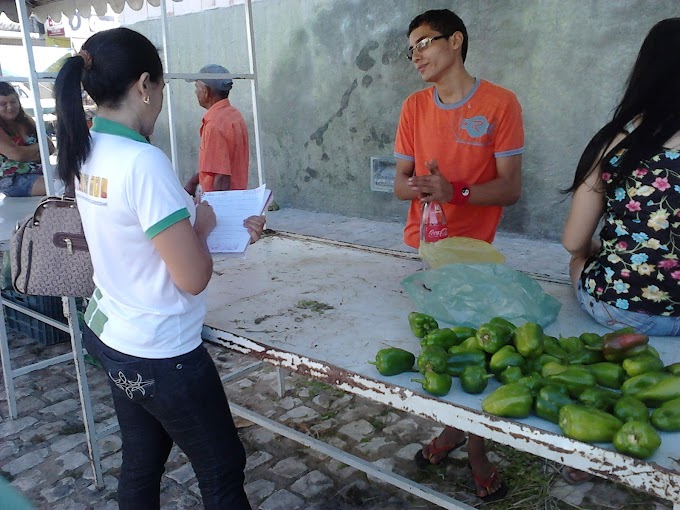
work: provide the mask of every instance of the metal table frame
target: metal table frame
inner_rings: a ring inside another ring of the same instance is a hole
[[[511,447],[615,481],[673,502],[675,510],[680,510],[679,472],[647,461],[638,460],[612,450],[570,439],[557,432],[543,429],[535,424],[495,417],[482,412],[479,407],[468,407],[444,400],[396,383],[386,383],[384,378],[367,376],[320,359],[316,359],[278,346],[275,337],[270,341],[254,340],[211,324],[211,315],[209,311],[203,331],[206,341],[256,358],[279,368],[281,393],[283,386],[283,370],[293,371],[353,394],[431,419],[443,425],[449,425]],[[274,432],[288,437],[444,508],[455,509],[468,509],[472,507],[374,465],[239,406],[232,405],[233,412]],[[281,236],[395,257],[417,259],[417,255],[381,249],[377,249],[297,235],[278,234]],[[553,284],[568,286],[567,282],[549,281]],[[257,368],[255,363],[245,371],[250,372]],[[238,269],[239,276],[245,278],[242,267]],[[231,374],[229,378],[236,378],[240,374]]]

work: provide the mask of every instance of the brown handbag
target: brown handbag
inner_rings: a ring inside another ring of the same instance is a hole
[[[18,224],[10,242],[10,260],[13,286],[19,292],[32,295],[90,297],[94,291],[93,268],[78,209],[74,198],[50,196],[41,201],[33,215],[27,217]]]

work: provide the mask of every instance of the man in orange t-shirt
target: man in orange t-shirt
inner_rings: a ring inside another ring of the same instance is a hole
[[[234,82],[229,78],[195,80],[195,92],[199,105],[208,110],[202,120],[200,131],[200,141],[198,165],[198,172],[190,178],[184,188],[194,196],[199,185],[202,192],[229,190],[245,190],[248,185],[249,143],[247,127],[242,115],[230,102],[228,96]],[[230,74],[227,69],[214,63],[202,68],[199,73]]]
[[[411,202],[404,234],[404,243],[415,248],[419,245],[419,227],[423,202],[435,200],[441,204],[447,219],[449,236],[471,237],[492,243],[504,206],[511,205],[519,199],[521,188],[521,157],[524,147],[521,107],[516,97],[511,91],[470,75],[463,66],[467,47],[467,36],[446,22],[447,16],[433,13],[447,12],[461,20],[449,10],[426,12],[428,19],[409,31],[412,60],[423,80],[435,85],[410,95],[403,104],[395,144],[397,167],[394,189],[397,198]]]
[[[394,154],[397,159],[394,192],[397,198],[411,202],[404,234],[405,244],[418,249],[420,241],[420,221],[424,202],[436,201],[441,204],[447,219],[449,236],[470,237],[492,243],[504,207],[515,203],[519,199],[521,188],[521,159],[524,147],[521,107],[515,95],[508,90],[470,75],[464,65],[468,43],[467,30],[462,20],[449,9],[427,11],[414,19],[408,28],[409,47],[407,55],[412,61],[424,81],[435,85],[410,95],[403,104],[396,137]],[[482,437],[470,434],[467,450],[477,495],[487,502],[502,498],[508,490],[495,467],[487,458]],[[447,426],[442,434],[417,453],[415,460],[419,465],[436,464],[465,442],[465,432]]]

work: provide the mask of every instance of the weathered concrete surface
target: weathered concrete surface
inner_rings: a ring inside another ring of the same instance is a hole
[[[369,157],[391,156],[401,102],[424,84],[405,57],[407,25],[413,17],[426,9],[448,7],[459,13],[468,26],[470,39],[467,67],[473,74],[514,90],[523,105],[526,135],[522,201],[507,210],[502,229],[539,238],[558,239],[569,206],[558,190],[570,184],[578,158],[590,137],[611,115],[645,34],[658,20],[680,15],[678,0],[643,2],[636,0],[523,0],[433,1],[393,0],[261,0],[253,4],[265,178],[280,205],[374,219],[397,219],[405,216],[406,207],[390,194],[370,191]],[[234,72],[248,72],[243,6],[235,6],[170,18],[170,70],[177,72],[197,71],[206,62],[219,62]],[[194,101],[192,84],[176,82],[173,102],[179,143],[179,164],[183,178],[192,173],[196,163],[201,110]],[[234,103],[242,110],[253,130],[249,82],[239,81],[232,92]],[[161,44],[161,27],[157,19],[131,25]],[[153,141],[169,151],[168,133],[162,117]],[[256,183],[255,158],[252,152],[251,183]]]

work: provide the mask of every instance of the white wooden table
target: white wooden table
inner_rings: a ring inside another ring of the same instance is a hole
[[[535,417],[510,421],[481,412],[481,399],[499,383],[493,382],[483,395],[470,395],[463,392],[457,379],[448,396],[439,398],[429,395],[411,381],[412,373],[384,378],[368,363],[382,347],[395,346],[417,353],[421,346],[408,327],[407,316],[414,306],[400,287],[401,279],[422,268],[422,264],[413,254],[361,247],[302,236],[279,234],[264,239],[249,249],[247,259],[215,259],[213,278],[208,288],[208,312],[203,334],[206,340],[255,357],[279,367],[303,374],[351,393],[461,429],[509,446],[613,480],[673,502],[675,510],[680,510],[680,434],[662,433],[662,446],[651,459],[641,461],[618,453],[609,445],[591,445],[563,437],[557,426]],[[471,508],[466,505],[372,465],[235,405],[235,413],[307,445],[446,508]],[[549,334],[571,336],[588,331],[604,334],[606,330],[580,311],[567,282],[545,279],[539,282],[547,292],[562,301],[563,307],[557,321],[545,330]],[[680,360],[680,339],[656,338],[650,341],[660,352],[666,364]],[[333,307],[321,313],[299,307],[304,301],[321,303]]]
[[[74,360],[90,460],[97,487],[103,486],[99,446],[97,440],[116,430],[117,424],[97,433],[95,426],[85,368],[80,328],[78,323],[75,299],[71,297],[62,297],[62,303],[68,322],[68,326],[51,318],[21,306],[4,298],[0,299],[0,357],[7,400],[9,416],[14,419],[18,416],[14,380],[16,378],[58,363]],[[68,353],[25,366],[16,368],[12,367],[5,323],[4,307],[9,307],[69,333],[71,340],[72,353]],[[45,197],[10,198],[0,194],[0,231],[0,251],[9,251],[9,243],[17,222],[34,212],[37,205]]]

